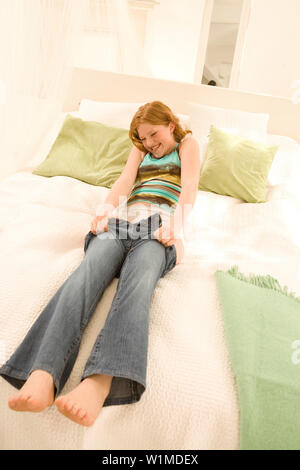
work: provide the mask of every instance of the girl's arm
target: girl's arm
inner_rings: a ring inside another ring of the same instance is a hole
[[[104,202],[105,203],[100,204],[97,210],[97,215],[104,214],[110,216],[116,207],[118,207],[124,200],[125,197],[126,201],[131,191],[137,176],[138,169],[144,155],[138,148],[134,146],[131,151],[128,157],[127,161],[121,174],[115,182],[109,192]]]
[[[183,141],[183,142],[180,154],[181,162],[181,193],[174,213],[170,218],[170,226],[166,227],[162,226],[154,232],[157,239],[167,246],[173,245],[176,239],[181,239],[185,223],[191,212],[197,196],[200,173],[200,151],[198,142],[193,136]]]
[[[183,142],[180,156],[181,160],[181,192],[176,209],[173,215],[174,223],[174,227],[180,231],[184,228],[185,223],[191,212],[197,196],[201,165],[200,160],[200,151],[198,142],[194,137],[190,137]]]

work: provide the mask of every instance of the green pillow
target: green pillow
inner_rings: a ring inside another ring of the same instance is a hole
[[[221,130],[211,125],[209,135],[209,140],[206,153],[201,170],[198,188],[199,190],[210,191],[218,194],[230,196],[251,203],[266,202],[267,182],[268,174],[275,155],[279,147],[277,146],[268,146]]]
[[[93,185],[102,186],[110,188],[120,175],[125,165],[133,145],[129,137],[129,131],[126,129],[108,126],[94,121],[85,121],[79,118],[67,114],[62,127],[46,158],[32,173],[38,175],[50,177],[51,176],[65,176],[72,177]]]

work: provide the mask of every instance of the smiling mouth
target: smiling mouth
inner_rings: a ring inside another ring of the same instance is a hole
[[[153,148],[152,151],[154,151],[158,150],[159,146],[160,148],[160,143],[159,145]]]

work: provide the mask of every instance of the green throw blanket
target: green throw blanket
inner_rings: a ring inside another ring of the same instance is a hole
[[[229,271],[216,271],[217,287],[224,320],[225,335],[237,388],[240,411],[240,449],[277,450],[300,450],[300,299],[293,292],[289,293],[287,287],[282,288],[277,280],[270,276],[259,276],[251,274],[247,278],[239,272],[238,266],[233,266]]]

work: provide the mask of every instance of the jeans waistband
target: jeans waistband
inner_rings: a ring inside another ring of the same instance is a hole
[[[110,231],[121,237],[127,238],[127,234],[132,238],[136,239],[139,238],[152,238],[148,236],[150,235],[159,228],[162,224],[162,219],[159,213],[156,213],[144,219],[143,219],[136,223],[132,223],[124,219],[112,218],[108,219],[108,226]]]

